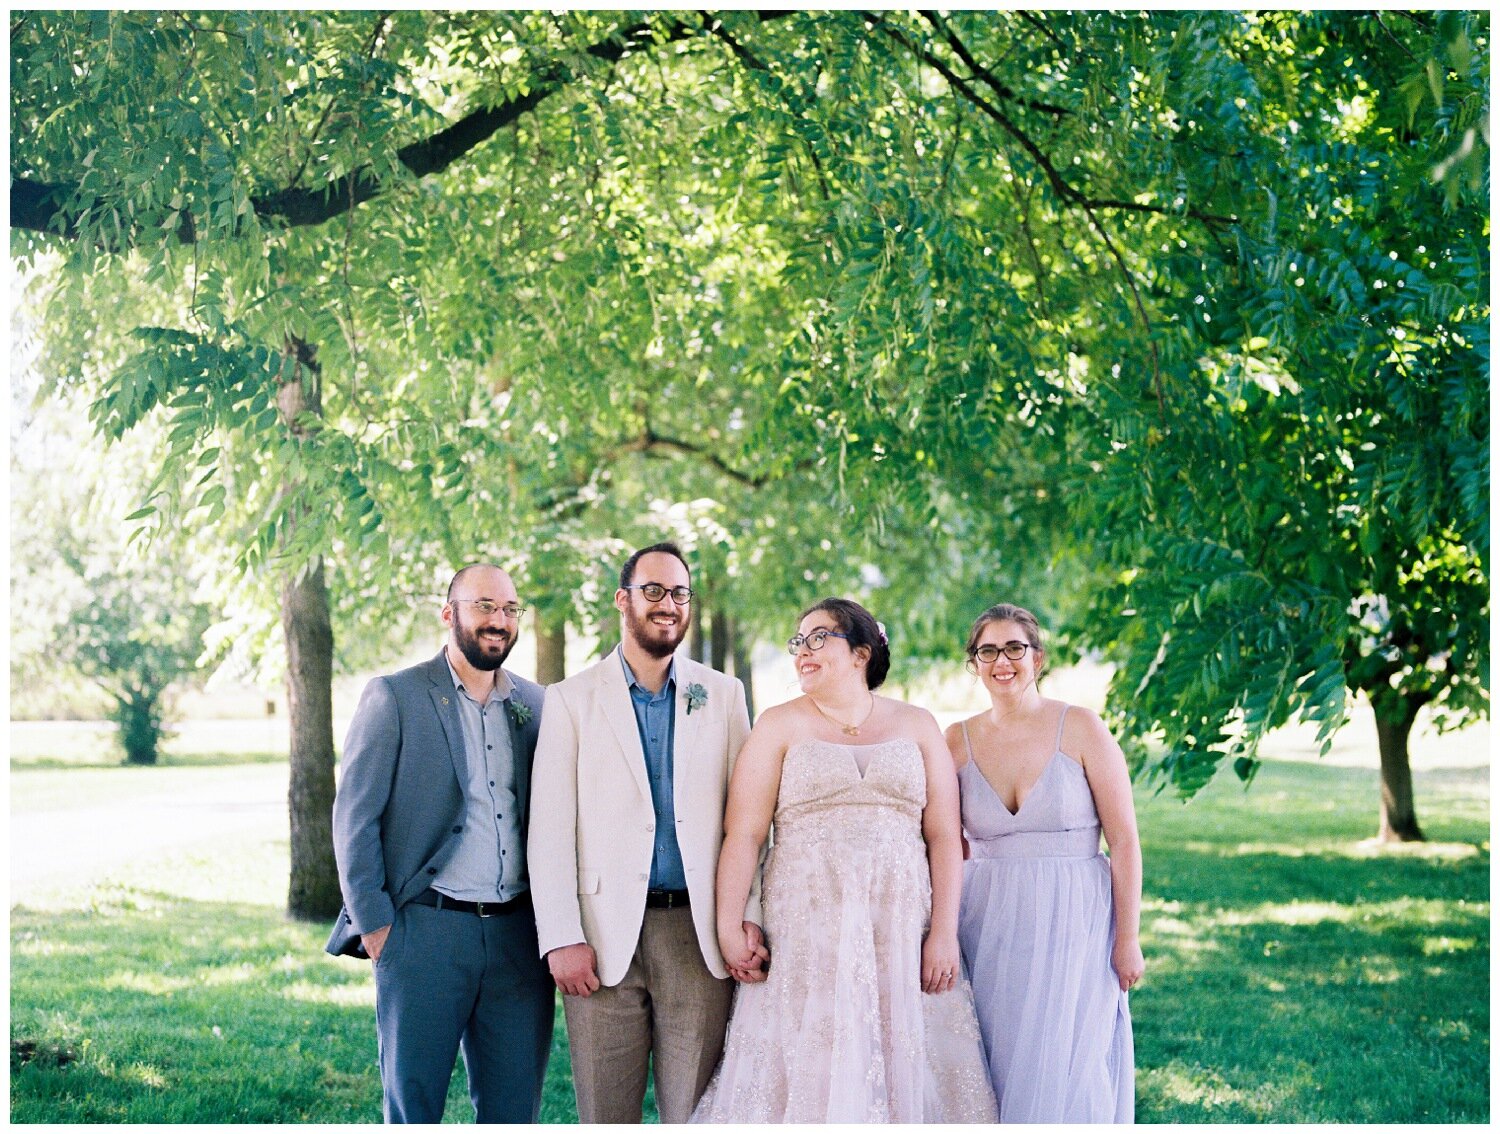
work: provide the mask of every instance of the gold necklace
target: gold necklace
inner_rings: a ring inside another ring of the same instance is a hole
[[[873,712],[875,698],[871,693],[869,708],[863,718],[856,724],[846,723],[828,714],[818,703],[815,698],[809,697],[816,710],[826,719],[840,727],[845,736],[859,736],[860,727],[866,723]]]

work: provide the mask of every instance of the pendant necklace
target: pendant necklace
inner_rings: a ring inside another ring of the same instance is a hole
[[[852,724],[840,720],[827,713],[818,703],[815,698],[809,697],[815,708],[825,719],[838,726],[846,736],[858,736],[861,728],[868,720],[873,713],[875,697],[871,694],[869,707],[863,718],[859,722]]]

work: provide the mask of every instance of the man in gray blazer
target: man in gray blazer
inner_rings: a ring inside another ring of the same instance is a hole
[[[348,731],[333,814],[334,846],[345,907],[327,945],[329,953],[369,957],[374,963],[379,1058],[386,1122],[440,1122],[457,1053],[462,1050],[478,1122],[536,1122],[555,1015],[553,983],[538,950],[525,858],[530,775],[543,698],[543,688],[501,668],[516,639],[522,614],[514,584],[503,569],[476,563],[455,574],[440,615],[449,632],[443,652],[429,662],[369,682]]]

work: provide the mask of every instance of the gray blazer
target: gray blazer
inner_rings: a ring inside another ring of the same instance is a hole
[[[325,948],[330,954],[366,957],[359,935],[393,923],[395,911],[424,889],[456,850],[464,810],[467,761],[452,676],[442,652],[432,660],[367,684],[345,739],[340,780],[333,809],[333,842],[344,906]],[[540,723],[544,687],[506,671],[515,688],[511,702],[530,710],[529,719],[520,724],[514,707],[507,712],[517,764],[517,797],[521,810],[521,838],[527,836],[531,769]]]

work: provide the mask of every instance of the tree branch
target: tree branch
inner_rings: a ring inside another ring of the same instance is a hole
[[[769,478],[748,474],[731,466],[721,457],[706,446],[659,434],[648,424],[643,429],[640,437],[622,447],[624,452],[635,451],[646,453],[658,449],[667,449],[698,458],[727,477],[750,488],[759,488],[769,483]]]
[[[947,25],[935,11],[920,11],[920,15],[930,23],[944,38],[951,48],[973,75],[985,83],[997,96],[1038,111],[1060,117],[1072,115],[1072,111],[1068,108],[1025,98],[1001,82],[986,68],[977,63],[961,40]]]
[[[1067,204],[1085,209],[1129,211],[1173,217],[1187,216],[1209,226],[1238,224],[1238,218],[1204,213],[1195,209],[1176,210],[1132,201],[1091,197],[1067,182],[1046,153],[1014,122],[998,107],[977,91],[940,58],[912,42],[899,30],[889,25],[881,15],[863,11],[862,16],[870,27],[878,27],[904,48],[937,70],[953,88],[997,123],[1013,138],[1041,169],[1056,194]]]
[[[704,26],[710,34],[724,42],[737,59],[748,69],[766,74],[771,74],[770,68],[751,51],[738,42],[718,18],[708,11],[700,12]],[[823,166],[814,147],[806,139],[802,139],[804,149],[808,156],[816,174],[823,201],[831,201],[831,192]],[[782,94],[781,101],[793,115],[800,116],[800,108],[791,105],[788,97]]]
[[[398,149],[396,159],[415,179],[442,172],[506,126],[534,110],[541,102],[564,87],[574,77],[566,67],[555,65],[534,76],[528,94],[476,110],[434,134]],[[383,193],[388,187],[370,164],[334,177],[324,185],[307,188],[290,187],[251,198],[255,213],[263,219],[278,219],[290,227],[318,225]],[[78,182],[46,182],[18,177],[11,184],[11,227],[77,239],[77,214],[88,210],[65,207],[78,190]],[[611,63],[632,54],[702,33],[700,27],[675,21],[660,34],[644,20],[584,49],[584,54]],[[185,213],[177,234],[184,242],[192,242],[197,236],[190,216]],[[792,12],[760,12],[762,22],[780,18]]]

